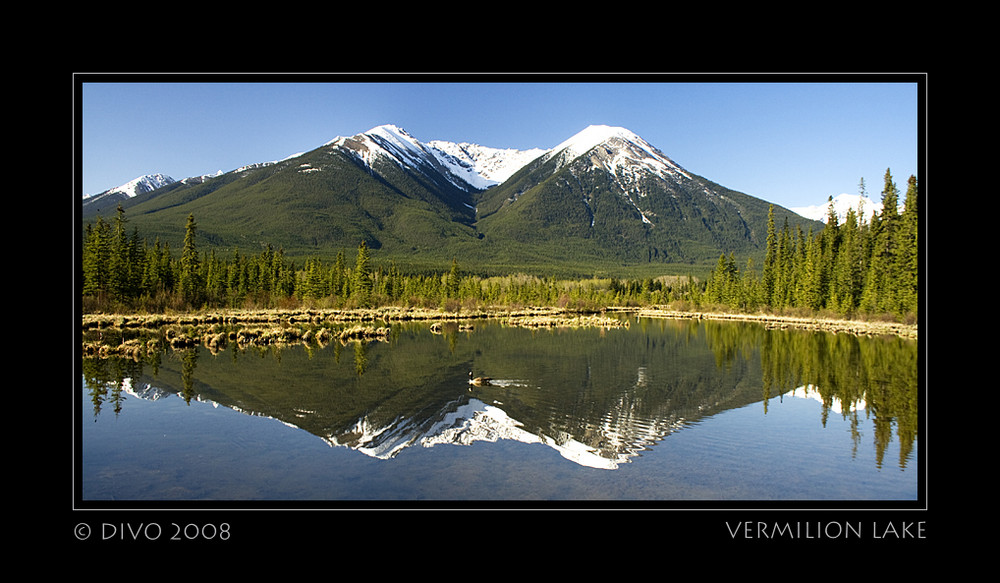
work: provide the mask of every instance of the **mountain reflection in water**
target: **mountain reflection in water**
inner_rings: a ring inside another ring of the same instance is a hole
[[[894,338],[872,338],[788,330],[768,330],[750,323],[641,319],[627,329],[525,329],[478,321],[474,328],[447,325],[432,332],[423,324],[396,324],[385,341],[354,341],[263,348],[232,345],[212,352],[203,347],[164,350],[143,358],[84,358],[83,371],[95,418],[110,404],[115,415],[127,414],[126,393],[148,400],[175,393],[187,400],[207,401],[248,414],[273,418],[317,436],[333,446],[346,447],[377,459],[392,459],[411,447],[507,440],[545,445],[583,467],[614,469],[647,451],[676,431],[727,410],[762,402],[765,415],[771,399],[804,394],[822,403],[821,424],[833,413],[847,419],[862,412],[874,420],[878,465],[889,441],[900,440],[899,467],[907,467],[915,446],[918,427],[916,343]],[[467,382],[468,371],[485,371],[496,380],[489,386],[471,387]]]

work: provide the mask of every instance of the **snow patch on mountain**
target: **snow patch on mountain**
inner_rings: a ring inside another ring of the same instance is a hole
[[[537,148],[526,150],[492,148],[464,142],[458,143],[435,140],[427,144],[442,164],[446,166],[455,174],[479,189],[485,189],[503,182],[525,165],[547,152],[545,149]]]
[[[181,180],[182,183],[187,184],[199,184],[207,180],[224,174],[223,170],[218,170],[215,174],[207,174],[186,178]]]
[[[386,123],[354,136],[336,138],[328,142],[327,146],[340,147],[353,151],[367,166],[372,167],[376,160],[382,159],[413,168],[434,167],[460,188],[482,190],[501,183],[520,168],[546,151],[542,149],[523,150],[491,148],[468,143],[456,143],[439,140],[422,143],[402,128]]]
[[[634,207],[643,223],[654,227],[655,213],[643,208],[642,201],[648,194],[643,187],[646,177],[652,174],[659,178],[674,181],[682,179],[691,180],[692,176],[669,158],[633,132],[624,128],[604,125],[591,125],[546,153],[546,159],[555,159],[560,167],[587,155],[594,168],[601,168],[610,174],[621,189],[623,197]]]
[[[834,197],[832,201],[839,223],[843,223],[849,209],[853,209],[858,218],[870,223],[873,213],[882,213],[882,204],[862,195],[842,193]],[[823,204],[789,208],[794,212],[808,219],[826,222],[828,217],[830,202],[828,201]]]
[[[140,176],[122,185],[92,196],[112,195],[117,194],[123,195],[128,198],[132,198],[136,196],[176,182],[174,179],[166,175],[157,173]],[[84,198],[90,198],[92,195],[84,195]]]
[[[609,146],[603,159],[608,170],[617,175],[620,171],[631,172],[638,166],[650,171],[661,177],[668,175],[680,175],[690,179],[690,175],[670,159],[633,132],[624,128],[604,125],[591,125],[549,151],[548,157],[560,155],[563,162],[568,162],[602,145]]]

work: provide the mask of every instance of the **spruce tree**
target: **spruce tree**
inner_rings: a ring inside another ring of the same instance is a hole
[[[189,214],[187,221],[184,242],[180,264],[179,277],[181,297],[186,304],[196,306],[200,301],[202,283],[200,279],[200,263],[195,240],[197,227],[193,214]]]
[[[331,294],[343,297],[345,297],[344,288],[346,277],[346,269],[344,252],[342,250],[338,252],[331,274]]]
[[[778,241],[774,221],[774,205],[771,204],[768,211],[766,249],[761,283],[762,289],[761,288],[762,301],[766,304],[772,304],[775,289],[777,262],[778,258]]]
[[[450,271],[447,277],[446,288],[446,296],[449,298],[457,298],[459,294],[460,280],[460,274],[457,260],[453,258]]]
[[[363,239],[359,246],[356,262],[352,279],[352,288],[351,292],[353,297],[358,300],[361,305],[367,306],[370,302],[373,283],[372,279],[370,261],[370,254],[366,243]]]
[[[124,210],[119,203],[116,213],[110,243],[109,270],[108,288],[115,300],[122,300],[128,296],[128,286],[131,270],[129,262],[129,249],[125,226],[127,221],[124,215]]]
[[[788,305],[791,295],[791,290],[793,279],[793,257],[794,251],[787,216],[778,238],[777,259],[775,273],[775,283],[771,301],[771,308],[780,310]]]
[[[137,298],[142,294],[146,267],[146,256],[145,241],[141,238],[137,227],[134,227],[132,235],[128,243],[128,255],[129,273],[127,286],[129,298]]]
[[[897,276],[895,272],[896,262],[896,232],[898,228],[898,189],[893,181],[889,168],[884,175],[884,186],[882,194],[882,210],[876,223],[873,219],[874,229],[872,235],[872,252],[866,284],[865,307],[869,312],[895,312],[894,298],[897,292]]]
[[[897,315],[918,314],[919,292],[919,260],[918,237],[919,228],[918,213],[918,187],[916,177],[911,175],[908,181],[904,202],[904,209],[900,217],[900,223],[896,234],[894,271],[897,279],[896,309]]]
[[[831,282],[830,307],[845,315],[850,315],[857,306],[861,291],[863,273],[863,266],[861,240],[857,215],[853,208],[847,210],[844,222],[840,229],[841,238],[838,252],[834,260],[833,276]]]
[[[88,226],[85,232],[82,261],[83,277],[83,295],[98,297],[107,292],[109,275],[110,237],[110,226],[98,215],[94,224]]]

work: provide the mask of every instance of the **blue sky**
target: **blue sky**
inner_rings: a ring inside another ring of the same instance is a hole
[[[155,77],[153,82],[138,83],[128,76],[114,77],[115,83],[82,83],[82,192],[93,195],[145,174],[164,173],[176,179],[228,170],[250,163],[275,160],[317,147],[338,136],[354,135],[382,124],[399,125],[420,141],[445,140],[503,148],[551,148],[591,124],[622,126],[641,136],[686,169],[727,187],[788,207],[822,204],[831,195],[856,192],[863,177],[869,195],[879,201],[885,170],[889,168],[902,193],[908,176],[918,174],[919,147],[918,84],[887,79],[823,77],[775,81],[750,75],[718,82],[712,76],[681,83],[671,77],[651,76],[638,78],[590,77],[574,83],[557,76],[546,76],[533,83],[502,82],[504,77],[416,77],[412,83],[372,76],[370,81],[348,83],[339,77],[326,77],[327,82],[295,83],[280,75],[257,77],[251,83],[234,83],[232,77],[220,75],[181,82],[170,76]]]

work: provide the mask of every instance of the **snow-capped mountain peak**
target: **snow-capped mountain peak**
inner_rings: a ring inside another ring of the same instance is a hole
[[[380,157],[387,156],[401,163],[412,163],[426,158],[427,153],[423,146],[403,129],[389,124],[376,127],[355,136],[343,137],[339,136],[325,145],[346,148],[351,150],[361,158],[369,167]]]
[[[596,156],[612,174],[618,174],[622,169],[630,170],[639,165],[661,177],[668,175],[679,175],[689,179],[692,177],[682,168],[639,136],[626,128],[603,125],[591,125],[554,148],[546,155],[551,156],[560,156],[560,165],[567,163],[599,146],[607,146],[606,152]]]
[[[112,195],[117,194],[129,198],[148,192],[175,182],[173,178],[163,174],[158,173],[156,174],[149,174],[138,177],[120,186],[105,191],[93,196]]]
[[[843,193],[833,197],[832,203],[839,223],[843,223],[849,209],[853,209],[859,220],[869,221],[874,213],[882,213],[882,204],[863,195]],[[794,212],[804,217],[826,223],[829,213],[830,201],[821,204],[789,208]]]
[[[390,160],[402,165],[417,168],[429,165],[447,177],[449,181],[463,189],[485,189],[502,182],[524,165],[545,152],[541,149],[523,150],[490,148],[467,143],[456,143],[438,140],[422,143],[402,128],[387,123],[351,137],[338,137],[328,142],[328,146],[345,148],[355,153],[370,168],[378,159]]]
[[[553,153],[568,149],[575,156],[582,155],[594,147],[615,138],[633,142],[645,144],[636,134],[624,128],[604,125],[591,125],[563,142],[552,149]]]

